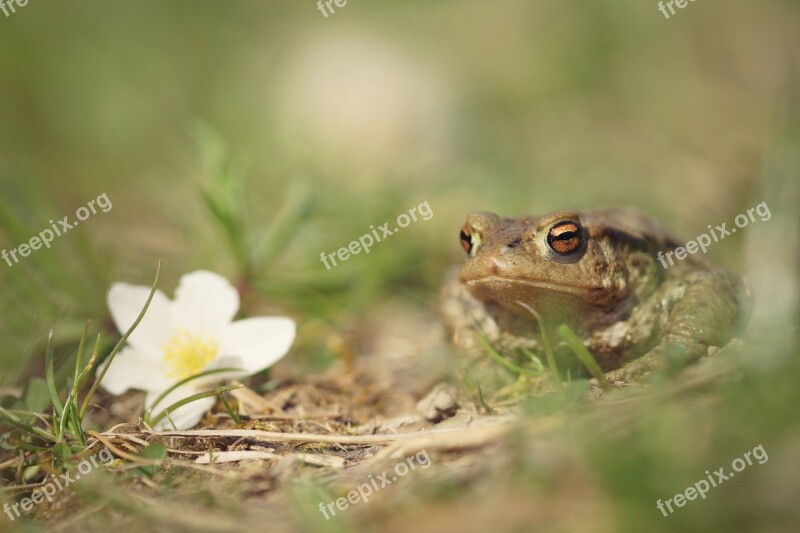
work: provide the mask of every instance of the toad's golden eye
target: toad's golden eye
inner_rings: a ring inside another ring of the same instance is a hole
[[[556,224],[549,231],[547,237],[547,243],[552,250],[561,255],[567,255],[572,253],[579,249],[583,239],[581,227],[577,223],[570,221],[564,221]]]
[[[473,245],[472,237],[472,233],[469,225],[465,225],[461,230],[460,235],[460,240],[462,248],[469,254],[471,254]]]

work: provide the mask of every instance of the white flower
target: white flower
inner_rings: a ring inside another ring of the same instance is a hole
[[[173,403],[198,392],[209,390],[221,379],[239,379],[269,367],[288,351],[295,337],[295,323],[286,317],[261,317],[232,321],[239,308],[239,292],[224,278],[209,271],[197,271],[182,276],[175,294],[175,300],[171,301],[160,291],[156,291],[150,305],[141,322],[128,339],[128,345],[117,354],[100,385],[113,394],[120,394],[130,388],[147,391],[146,402],[147,407],[163,392],[180,380],[203,371],[219,368],[235,368],[240,370],[193,380],[171,392],[153,411],[154,415]],[[151,288],[116,282],[109,291],[107,301],[113,320],[122,333],[131,326],[143,308]],[[179,430],[194,427],[215,401],[214,397],[196,400],[169,413]],[[167,419],[163,418],[154,429],[172,428]]]

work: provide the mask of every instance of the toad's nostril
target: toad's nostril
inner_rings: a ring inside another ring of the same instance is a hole
[[[517,238],[506,245],[507,250],[508,249],[514,249],[518,247],[521,244],[522,240],[521,238]]]

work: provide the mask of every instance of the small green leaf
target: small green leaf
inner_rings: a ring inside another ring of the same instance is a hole
[[[166,447],[161,443],[154,443],[145,448],[140,455],[143,459],[151,460],[162,461],[166,458]],[[160,467],[156,465],[147,465],[136,468],[134,472],[144,476],[151,477],[157,473]]]
[[[71,447],[64,443],[59,443],[52,447],[52,452],[55,457],[63,464],[72,457],[73,453]]]
[[[40,465],[30,465],[23,470],[22,479],[27,482],[32,481],[35,477],[39,475],[41,469]]]
[[[24,403],[26,410],[41,413],[48,407],[51,401],[48,387],[46,382],[40,378],[34,377],[27,384],[24,395]]]

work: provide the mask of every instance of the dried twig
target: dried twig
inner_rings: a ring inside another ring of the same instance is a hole
[[[256,430],[231,429],[227,430],[200,430],[156,432],[151,434],[141,433],[151,438],[158,437],[214,438],[236,437],[269,442],[295,442],[364,445],[381,444],[404,440],[410,440],[425,437],[435,438],[445,436],[456,438],[460,435],[466,437],[476,429],[472,428],[456,428],[439,430],[379,435],[345,435],[271,432]],[[120,434],[104,433],[103,436],[107,438],[128,438],[131,434]],[[491,424],[507,429],[515,424],[506,419],[501,423]]]

